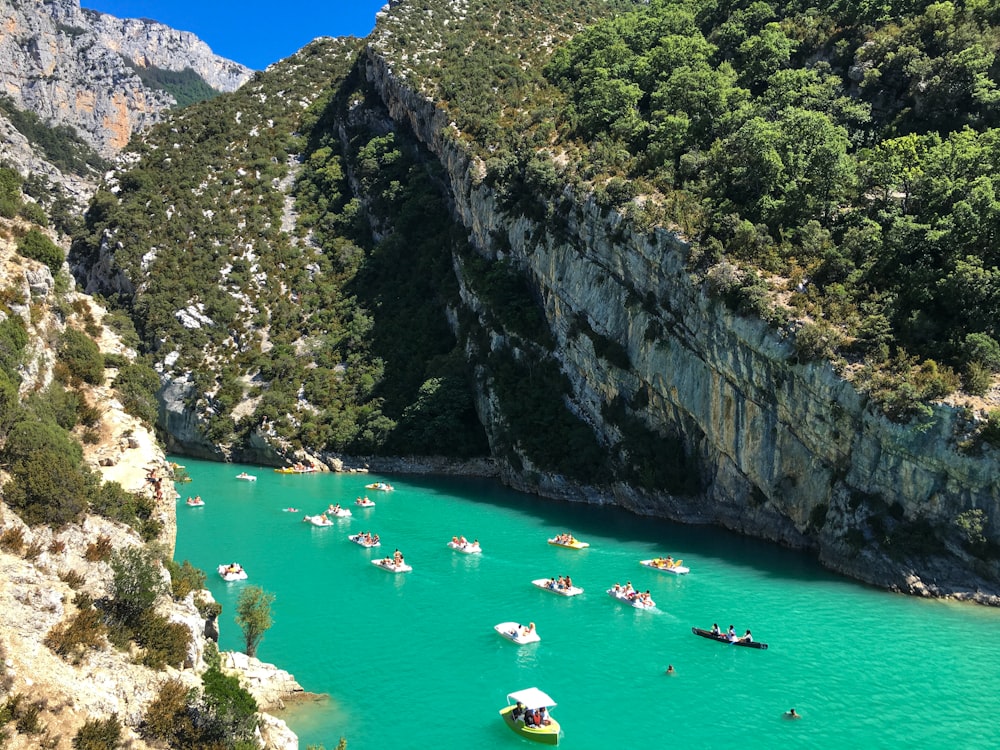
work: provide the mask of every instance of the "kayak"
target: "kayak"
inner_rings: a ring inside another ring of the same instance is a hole
[[[747,647],[765,650],[768,649],[768,644],[755,641],[730,641],[728,637],[724,634],[715,634],[710,631],[695,627],[692,627],[692,632],[699,636],[731,645]]]

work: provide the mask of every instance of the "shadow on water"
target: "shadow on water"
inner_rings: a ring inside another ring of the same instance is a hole
[[[784,579],[844,581],[865,585],[824,568],[812,552],[788,549],[767,541],[744,536],[720,527],[684,524],[664,519],[638,515],[618,506],[602,506],[544,498],[510,489],[492,480],[468,478],[405,476],[405,483],[432,493],[446,487],[451,491],[493,506],[532,515],[551,527],[553,534],[568,530],[579,538],[599,537],[614,542],[648,543],[650,554],[694,555],[704,559],[715,559],[725,564],[744,565],[746,560],[751,559],[759,573]]]

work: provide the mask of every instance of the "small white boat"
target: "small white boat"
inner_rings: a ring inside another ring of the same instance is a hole
[[[381,545],[377,535],[368,535],[361,533],[357,534],[349,535],[348,538],[353,542],[367,548],[379,547]]]
[[[640,560],[640,565],[664,572],[680,575],[689,573],[689,568],[682,565],[683,560],[673,560],[669,557],[665,558],[655,558],[647,560]]]
[[[607,592],[609,596],[623,603],[638,609],[650,610],[656,607],[655,602],[650,598],[647,599],[643,593],[632,590],[609,588]]]
[[[532,584],[541,589],[563,596],[569,597],[578,595],[585,592],[582,588],[572,585],[568,587],[559,585],[555,579],[549,579],[543,578],[533,580]]]
[[[304,516],[303,521],[310,523],[315,526],[325,527],[333,525],[333,521],[325,516],[325,514],[312,516],[308,515]]]
[[[188,497],[186,501],[186,505],[190,507],[203,507],[206,503],[199,497]]]
[[[360,507],[364,508],[368,508],[375,507],[375,502],[366,497],[356,499],[355,504]]]
[[[379,481],[365,485],[365,489],[380,491],[393,491],[394,487],[390,484],[386,482]]]
[[[257,477],[255,475],[251,475],[245,472],[236,475],[236,479],[243,481],[253,482],[257,481]]]
[[[560,724],[549,715],[549,709],[557,704],[549,696],[537,688],[533,687],[507,694],[508,705],[501,709],[499,713],[508,727],[523,738],[549,745],[557,745],[560,737]],[[544,710],[545,715],[540,724],[526,725],[523,715],[519,715],[520,711],[525,710],[530,711],[532,715],[537,715],[540,709]]]
[[[524,626],[515,622],[502,622],[493,627],[499,635],[518,644],[526,644],[540,641],[540,637],[537,633],[534,627],[534,623]]]
[[[482,553],[482,551],[478,541],[469,542],[467,541],[463,542],[452,539],[454,540],[448,542],[448,547],[456,551],[468,554]]]
[[[338,505],[330,505],[326,511],[326,514],[341,518],[351,517],[352,513],[350,509],[341,507]]]
[[[223,580],[230,582],[242,580],[246,580],[248,576],[242,566],[237,563],[233,563],[228,565],[224,564],[217,567],[218,573]]]
[[[371,563],[376,566],[390,572],[397,573],[410,572],[413,568],[404,562],[396,564],[391,558],[383,558],[376,560],[372,560]]]

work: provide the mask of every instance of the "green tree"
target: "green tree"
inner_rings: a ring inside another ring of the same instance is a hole
[[[151,552],[147,549],[133,546],[114,552],[109,563],[113,573],[109,592],[112,598],[111,606],[114,618],[120,623],[134,629],[140,626],[142,619],[152,608],[158,596],[167,592],[167,585],[164,581],[159,564]]]
[[[262,588],[255,586],[247,586],[241,593],[237,602],[235,620],[243,632],[246,655],[254,657],[258,647],[266,632],[272,626],[271,605],[275,598],[273,594],[264,592]]]
[[[58,273],[65,258],[63,250],[56,245],[40,230],[32,228],[17,242],[17,252],[25,257],[41,262],[48,266],[53,275]]]

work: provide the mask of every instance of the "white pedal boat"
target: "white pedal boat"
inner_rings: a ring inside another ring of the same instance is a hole
[[[253,482],[257,481],[257,477],[255,475],[251,475],[245,472],[243,472],[235,476],[237,480]]]
[[[230,582],[242,580],[246,580],[248,576],[245,570],[238,563],[219,565],[217,569],[218,573],[223,580]]]
[[[540,637],[534,629],[534,623],[530,623],[529,626],[523,626],[519,623],[513,622],[502,622],[493,627],[499,635],[517,644],[526,644],[540,641]]]
[[[666,558],[656,558],[647,560],[640,560],[641,565],[660,571],[677,575],[681,575],[689,573],[689,568],[681,564],[684,560],[670,560]]]
[[[578,595],[584,592],[582,588],[575,586],[565,587],[561,587],[553,583],[552,579],[547,579],[544,578],[532,580],[532,584],[539,588],[559,595],[568,597]]]
[[[609,596],[621,602],[637,609],[651,610],[656,608],[655,602],[652,599],[646,600],[640,597],[640,592],[632,591],[629,593],[622,589],[609,588],[607,592]]]
[[[368,548],[379,547],[380,545],[380,541],[369,542],[362,533],[351,535],[347,537],[353,542],[361,546]]]
[[[356,499],[355,504],[356,505],[363,508],[371,508],[376,506],[375,502],[366,497]]]
[[[318,515],[314,516],[306,515],[303,519],[304,522],[308,522],[315,526],[324,527],[331,526],[333,525],[333,521],[323,515]]]
[[[467,554],[482,553],[481,546],[476,542],[460,542],[452,540],[448,542],[448,547],[456,551]]]
[[[376,560],[372,560],[371,563],[376,566],[390,572],[397,573],[409,572],[412,571],[412,567],[404,562],[399,564],[394,563],[390,558],[383,558]]]
[[[332,505],[330,505],[325,512],[327,515],[331,515],[338,518],[346,518],[352,516],[352,511],[347,508]]]

